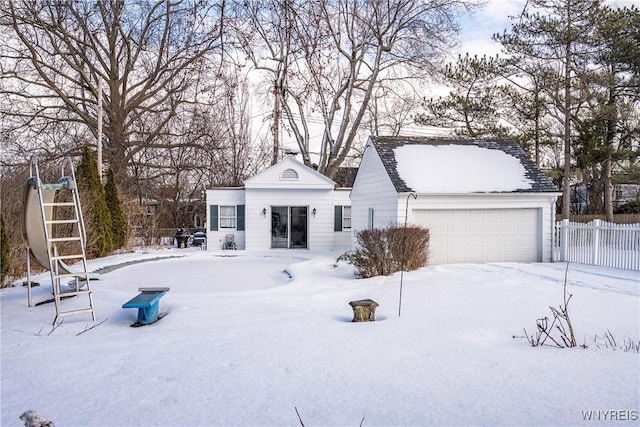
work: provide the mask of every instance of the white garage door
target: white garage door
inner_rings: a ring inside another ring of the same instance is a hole
[[[430,240],[431,264],[474,262],[539,262],[539,232],[538,209],[466,209],[452,210],[413,210],[413,222],[424,226],[430,229]]]

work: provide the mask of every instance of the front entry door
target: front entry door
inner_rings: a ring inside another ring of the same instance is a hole
[[[272,224],[271,229],[271,248],[307,248],[307,207],[285,206],[271,206],[271,213]]]

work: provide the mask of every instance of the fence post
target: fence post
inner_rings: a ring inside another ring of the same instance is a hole
[[[600,250],[600,234],[601,220],[595,218],[591,223],[592,231],[593,235],[592,244],[592,265],[599,265]]]
[[[568,249],[569,245],[568,243],[568,239],[569,219],[564,219],[561,221],[560,232],[560,257],[559,261],[564,262],[568,260]]]

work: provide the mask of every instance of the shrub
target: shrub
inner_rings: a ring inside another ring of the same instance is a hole
[[[640,214],[640,200],[636,201],[631,201],[623,204],[617,207],[614,212],[616,214]]]
[[[87,255],[90,257],[101,257],[105,256],[115,249],[114,247],[111,214],[105,196],[104,188],[102,185],[100,175],[93,156],[88,145],[84,145],[81,159],[76,169],[76,174],[78,187],[80,191],[82,207],[85,214],[85,224],[87,232]]]
[[[401,270],[409,271],[417,269],[426,265],[428,261],[429,239],[429,230],[418,226],[399,227],[395,226],[390,226],[385,228],[356,231],[357,249],[342,255],[338,258],[354,265],[356,277],[365,278],[382,275],[386,276]]]
[[[113,244],[115,249],[121,248],[125,246],[127,242],[127,225],[118,188],[115,180],[113,171],[111,167],[109,167],[107,173],[107,180],[104,187],[105,197],[111,216],[112,222]]]

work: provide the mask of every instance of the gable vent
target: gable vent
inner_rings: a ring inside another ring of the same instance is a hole
[[[287,169],[282,172],[281,176],[281,180],[297,180],[299,179],[298,174],[294,169]]]

